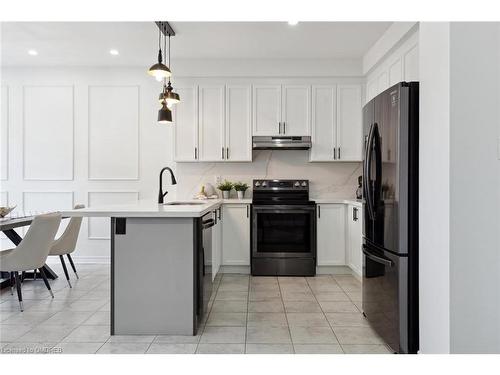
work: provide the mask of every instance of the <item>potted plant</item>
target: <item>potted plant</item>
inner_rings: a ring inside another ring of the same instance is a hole
[[[222,191],[223,199],[229,199],[229,194],[233,187],[233,183],[229,181],[225,180],[224,181],[224,182],[218,184],[217,188]]]
[[[241,182],[238,182],[234,183],[234,188],[237,192],[238,199],[243,199],[244,197],[245,192],[248,188],[248,185],[245,183]]]

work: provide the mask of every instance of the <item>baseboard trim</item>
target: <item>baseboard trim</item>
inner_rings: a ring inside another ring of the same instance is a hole
[[[346,266],[317,266],[316,269],[316,273],[319,275],[325,274],[342,275],[352,275],[354,274],[350,267]]]
[[[110,264],[110,257],[108,256],[77,256],[72,254],[72,258],[75,264]],[[51,256],[50,255],[47,259],[47,263],[48,265],[55,264],[60,264],[60,262],[59,257]]]
[[[250,274],[250,266],[246,266],[226,265],[225,266],[221,266],[220,271],[221,273],[225,273],[232,274],[230,273],[239,274]]]

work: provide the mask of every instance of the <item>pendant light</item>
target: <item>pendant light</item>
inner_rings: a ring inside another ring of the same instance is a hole
[[[160,105],[165,99],[169,108],[172,108],[173,105],[178,103],[180,102],[180,98],[179,94],[174,92],[170,80],[170,76],[169,78],[168,85],[164,84],[162,93],[160,93],[159,97]],[[171,55],[170,48],[171,43],[170,42],[170,33],[168,36],[168,65],[171,66],[170,59]],[[166,49],[165,47],[164,50]]]
[[[158,63],[157,63],[153,65],[149,68],[148,74],[155,77],[158,82],[160,82],[164,79],[171,76],[171,72],[169,68],[169,67],[164,64],[163,63],[163,59],[161,45],[161,30],[159,30],[159,44],[158,59]]]
[[[161,124],[167,124],[172,123],[172,113],[170,109],[167,106],[166,102],[165,101],[162,103],[162,107],[158,112],[158,123]]]

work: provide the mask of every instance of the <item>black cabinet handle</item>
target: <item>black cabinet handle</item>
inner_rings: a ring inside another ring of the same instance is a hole
[[[357,221],[358,219],[358,209],[355,207],[353,207],[353,212],[352,217],[353,221]]]
[[[341,157],[341,147],[338,147],[338,158],[340,161]]]
[[[218,216],[219,222],[221,219],[221,215],[222,217],[221,212],[221,207],[219,207],[218,210]]]
[[[249,205],[246,206],[247,210],[247,218],[249,218]]]
[[[334,147],[333,150],[333,159],[336,160],[336,147]]]
[[[319,205],[317,206],[318,210],[318,218],[322,217],[321,216],[321,206]]]
[[[226,159],[229,160],[229,147],[226,147]]]
[[[278,131],[280,135],[281,133],[281,122],[278,122]]]
[[[194,152],[194,158],[197,159],[198,158],[197,153],[197,147],[195,147]]]
[[[283,122],[283,134],[286,134],[286,122]]]

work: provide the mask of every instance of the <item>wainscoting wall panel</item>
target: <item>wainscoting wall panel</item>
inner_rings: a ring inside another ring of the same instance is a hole
[[[139,191],[93,191],[88,193],[88,207],[105,206],[138,202],[139,197]],[[88,232],[87,230],[88,239],[95,240],[110,240],[110,218],[93,217],[88,219]]]
[[[7,86],[2,86],[0,94],[1,99],[0,108],[0,180],[7,180],[9,175],[8,167],[9,147],[8,139],[9,135],[9,90]]]
[[[72,180],[74,175],[74,110],[73,105],[74,99],[73,86],[24,86],[23,91],[23,128],[24,180]]]
[[[89,164],[89,180],[139,180],[139,86],[89,86],[88,97],[88,117],[89,125],[88,144]]]
[[[23,194],[23,210],[26,215],[34,215],[46,213],[48,212],[61,210],[70,209],[74,206],[74,193],[71,191],[25,191]],[[60,235],[65,229],[68,220],[64,219],[56,235]],[[28,228],[24,226],[24,234]]]

